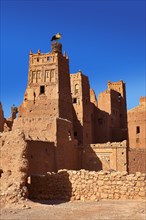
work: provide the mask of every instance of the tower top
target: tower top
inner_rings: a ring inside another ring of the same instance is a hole
[[[62,44],[58,42],[53,42],[51,45],[52,52],[58,53],[56,52],[61,53],[62,53]]]

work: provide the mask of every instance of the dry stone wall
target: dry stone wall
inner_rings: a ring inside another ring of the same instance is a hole
[[[146,175],[139,172],[132,174],[128,175],[127,172],[119,172],[99,171],[99,172],[83,170],[75,171],[60,170],[58,173],[49,173],[45,175],[37,176],[33,176],[29,179],[28,188],[30,198],[41,199],[61,199],[76,200],[80,200],[84,201],[87,200],[91,200],[96,201],[102,199],[114,199],[119,200],[132,199],[134,200],[139,199],[144,199],[146,195]]]

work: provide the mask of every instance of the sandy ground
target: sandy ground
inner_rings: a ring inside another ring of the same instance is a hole
[[[146,220],[146,201],[130,201],[105,200],[100,201],[96,202],[87,201],[89,202],[77,201],[69,202],[57,201],[49,202],[51,201],[46,202],[42,201],[29,201],[24,205],[17,204],[5,207],[1,207],[1,220],[79,220],[135,220]]]

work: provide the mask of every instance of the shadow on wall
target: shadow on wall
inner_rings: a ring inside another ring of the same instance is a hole
[[[28,178],[28,182],[27,184],[29,196],[27,197],[31,200],[41,203],[50,204],[50,202],[46,201],[47,200],[51,200],[54,205],[56,203],[55,200],[59,200],[60,201],[59,203],[65,202],[70,200],[72,193],[72,185],[69,179],[69,174],[65,171],[61,171],[58,173],[48,173],[45,175],[33,175],[29,177]]]
[[[91,171],[98,171],[103,169],[102,163],[101,161],[94,151],[91,147],[90,144],[89,146],[83,147],[81,147],[83,148],[78,150],[81,151],[80,154],[81,162],[80,167],[81,165],[81,169],[83,169]]]
[[[90,146],[91,145],[85,145],[84,143],[83,136],[84,138],[83,131],[83,127],[77,117],[75,110],[73,108],[74,124],[74,137],[78,142],[77,153],[78,151],[78,160],[77,158],[78,164],[78,169],[83,169],[93,171],[97,171],[102,170],[102,163],[94,151]],[[94,130],[95,131],[95,126],[92,122],[93,128],[91,128],[93,133]],[[92,142],[94,140],[93,136],[92,138]],[[95,123],[95,120],[94,121]]]

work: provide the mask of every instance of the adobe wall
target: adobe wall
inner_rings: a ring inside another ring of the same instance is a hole
[[[44,174],[47,172],[55,172],[57,171],[56,158],[55,153],[56,153],[54,144],[53,142],[43,141],[35,140],[37,141],[30,140],[26,140],[28,148],[28,158],[29,164],[28,175],[40,174]]]
[[[74,131],[75,137],[79,142],[79,144],[87,144],[92,143],[92,131],[91,126],[92,128],[91,121],[91,112],[90,93],[90,88],[89,81],[87,76],[83,75],[81,71],[79,71],[75,74],[70,74],[71,88],[72,97],[73,105],[73,117]]]
[[[56,137],[57,139],[56,156],[57,170],[62,169],[78,169],[77,150],[77,144],[74,138],[73,130],[73,126],[71,122],[67,120],[61,118],[57,118],[57,122],[56,120],[57,126],[57,130]]]
[[[3,132],[4,128],[4,115],[1,102],[0,103],[0,132]]]
[[[0,134],[0,162],[1,160],[0,167],[1,172],[0,185],[1,185],[0,192],[0,196],[1,200],[5,203],[18,201],[19,199],[23,197],[27,197],[27,193],[26,182],[28,169],[27,150],[27,143],[25,142],[25,138],[24,133],[18,130],[14,131],[7,132]]]
[[[70,121],[73,121],[72,108],[72,104],[71,87],[70,77],[69,66],[69,59],[65,55],[63,56],[59,52],[58,57],[58,66],[56,66],[56,72],[58,72],[58,84],[59,102],[58,110],[59,112],[59,117],[62,118],[66,119]]]
[[[130,148],[128,151],[128,172],[131,173],[139,172],[146,173],[146,149],[138,149]]]
[[[89,200],[96,201],[102,199],[129,200],[138,200],[145,199],[146,193],[146,174],[139,173],[133,174],[128,175],[127,172],[107,172],[101,171],[99,172],[82,170],[76,171],[61,170],[57,173],[49,173],[45,175],[37,176],[33,176],[29,178],[28,188],[29,194],[29,198],[34,199],[57,199],[76,200],[80,200],[85,201]]]
[[[37,116],[31,116],[31,114],[27,117],[19,117],[14,120],[13,129],[14,130],[18,129],[22,129],[24,132],[26,136],[26,139],[30,139],[39,141],[39,140],[43,141],[56,142],[56,119],[48,117],[43,115],[43,118],[41,115],[40,117],[36,115]]]
[[[100,112],[101,110],[100,116],[97,118],[100,119],[99,124],[97,124],[97,128],[101,128],[101,122],[102,124],[102,128],[101,130],[99,129],[99,137],[103,137],[103,133],[106,136],[105,139],[97,141],[97,142],[101,142],[101,141],[105,142],[108,141],[112,142],[126,140],[127,138],[127,115],[126,98],[126,94],[125,83],[121,80],[117,82],[112,82],[108,81],[108,89],[105,91],[99,94],[98,99],[98,107]],[[108,114],[107,116],[106,118],[106,114]]]
[[[83,149],[82,162],[82,168],[88,170],[97,170],[95,171],[102,170],[111,170],[123,171],[127,171],[127,142],[125,141],[121,142],[111,142],[113,143],[108,142],[103,144],[91,144],[90,146],[86,147]]]
[[[130,148],[145,149],[146,147],[146,97],[141,97],[139,106],[136,107],[128,111],[128,136],[129,146]]]

